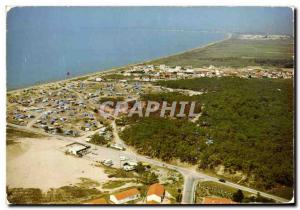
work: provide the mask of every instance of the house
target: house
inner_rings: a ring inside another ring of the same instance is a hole
[[[141,195],[137,188],[133,188],[116,194],[110,195],[110,199],[113,203],[118,204],[123,204],[128,202],[131,201],[138,199],[142,196]]]
[[[202,204],[237,204],[237,203],[231,200],[232,199],[222,198],[213,198],[205,197],[203,200]]]
[[[126,72],[122,74],[125,76],[131,76],[131,73],[130,72]]]
[[[148,190],[147,195],[147,203],[150,204],[154,202],[158,203],[162,203],[163,200],[165,195],[165,190],[163,186],[158,183],[154,183],[156,184],[151,185]]]
[[[101,82],[102,80],[103,79],[98,77],[96,78],[95,79],[96,82]]]
[[[187,70],[186,68],[186,73],[191,74],[195,73],[194,72],[194,70],[189,68]]]
[[[160,66],[159,64],[159,69],[162,71],[166,71],[168,68],[169,67],[163,64],[161,64]]]
[[[74,142],[76,143],[72,143],[68,145],[66,145],[66,149],[65,152],[70,154],[75,155],[80,157],[86,154],[87,154],[88,150],[91,147],[80,143]]]
[[[108,203],[105,198],[99,198],[90,200],[84,202],[84,204],[86,204],[93,205],[91,204],[96,205],[103,205],[108,204]]]

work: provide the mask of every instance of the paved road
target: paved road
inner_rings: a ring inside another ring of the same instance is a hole
[[[194,199],[196,184],[194,176],[188,175],[184,177],[184,186],[182,196],[183,194],[182,200],[182,204],[192,204],[194,203]]]
[[[94,148],[93,155],[86,156],[94,161],[102,161],[106,154],[110,159],[116,160],[114,162],[118,168],[119,157],[122,155],[125,155],[131,159],[139,161],[147,162],[153,165],[170,169],[175,170],[181,173],[184,177],[185,182],[183,191],[183,195],[182,204],[193,204],[196,185],[196,182],[201,179],[202,180],[217,182],[221,184],[245,191],[255,194],[260,193],[260,195],[267,198],[272,199],[280,203],[285,203],[289,200],[273,195],[269,194],[247,187],[231,182],[227,181],[224,183],[220,183],[218,178],[204,174],[204,173],[182,167],[166,163],[159,160],[146,158],[146,157],[127,150],[125,151],[121,151],[109,148],[88,143],[85,137],[78,137],[76,138],[59,136],[55,135],[47,134],[43,132],[36,129],[12,124],[8,124],[8,125],[25,130],[29,130],[36,133],[41,133],[45,135],[51,136],[64,141],[69,142],[74,142],[83,143],[90,146]]]

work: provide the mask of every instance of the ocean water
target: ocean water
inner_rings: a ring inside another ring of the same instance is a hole
[[[221,33],[211,33],[192,31],[143,29],[82,27],[76,28],[50,28],[22,27],[20,28],[8,28],[7,35],[7,87],[9,90],[28,86],[49,81],[59,80],[66,78],[67,72],[70,72],[70,76],[76,76],[134,63],[169,55],[193,48],[202,46],[209,43],[224,39],[226,35]]]

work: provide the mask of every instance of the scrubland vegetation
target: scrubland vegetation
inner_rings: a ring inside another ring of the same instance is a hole
[[[188,80],[166,81],[158,83],[167,87],[205,91],[205,95],[193,96],[191,100],[197,99],[204,107],[202,115],[195,124],[185,119],[173,119],[153,117],[147,118],[138,118],[126,119],[132,125],[124,130],[121,136],[128,144],[134,146],[138,152],[167,161],[174,159],[198,165],[200,169],[212,169],[220,165],[224,166],[226,172],[231,173],[242,171],[247,177],[246,183],[260,189],[269,190],[281,186],[292,188],[293,184],[293,81],[289,79],[246,79],[227,77],[220,78],[204,78]],[[158,94],[156,98],[165,98],[172,101],[171,95],[166,96]],[[177,100],[179,96],[175,94],[173,99]],[[291,196],[291,191],[287,197]]]

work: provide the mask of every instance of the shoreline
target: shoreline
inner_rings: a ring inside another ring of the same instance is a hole
[[[61,82],[67,82],[73,80],[79,79],[83,77],[87,77],[93,76],[99,74],[103,74],[116,71],[121,69],[123,68],[130,67],[136,65],[140,65],[149,63],[158,60],[163,59],[174,56],[189,52],[195,50],[201,49],[223,42],[232,38],[232,33],[225,33],[225,38],[218,41],[212,42],[211,42],[200,47],[197,47],[182,51],[169,55],[164,56],[157,58],[146,60],[141,62],[133,63],[125,65],[119,67],[115,67],[107,69],[105,69],[102,71],[97,71],[80,75],[72,77],[65,79],[61,79],[53,81],[46,81],[40,84],[35,84],[25,87],[15,89],[7,90],[7,84],[6,87],[6,93],[14,93],[16,92],[43,86],[45,85],[49,85]]]

